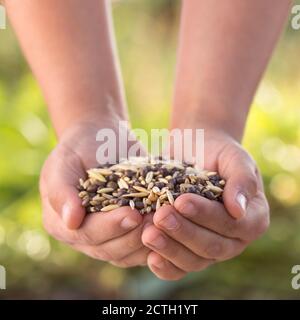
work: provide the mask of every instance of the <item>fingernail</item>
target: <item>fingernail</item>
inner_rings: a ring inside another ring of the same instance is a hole
[[[246,214],[247,200],[247,199],[244,194],[240,193],[239,192],[236,198],[237,201],[242,210],[242,214],[244,215]]]
[[[166,241],[163,236],[160,235],[158,236],[152,240],[151,240],[149,244],[154,247],[158,249],[163,249],[166,245]]]
[[[138,222],[129,217],[125,217],[121,222],[121,227],[125,229],[132,229],[138,225]]]
[[[170,214],[169,215],[160,221],[159,220],[159,225],[160,225],[166,229],[171,230],[176,229],[178,225],[177,219],[173,216],[175,215]]]
[[[70,206],[67,203],[63,205],[62,210],[62,219],[66,226],[68,226],[70,222],[71,210]]]

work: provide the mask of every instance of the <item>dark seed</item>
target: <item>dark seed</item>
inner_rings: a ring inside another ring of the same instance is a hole
[[[210,200],[214,200],[215,199],[214,194],[210,191],[206,191],[202,194],[204,194],[204,196]]]
[[[118,184],[117,183],[113,181],[109,181],[107,184],[107,187],[110,188],[114,189],[114,190],[118,189]]]
[[[144,208],[144,205],[142,201],[135,201],[135,208],[139,210]]]
[[[124,198],[122,198],[118,200],[117,204],[120,206],[128,206],[129,205],[129,201],[131,200]]]
[[[112,174],[108,176],[108,180],[111,181],[117,182],[119,178],[119,176],[115,174]]]

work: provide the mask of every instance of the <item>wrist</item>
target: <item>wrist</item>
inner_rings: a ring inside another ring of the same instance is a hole
[[[124,103],[116,101],[110,97],[104,102],[100,102],[93,104],[88,104],[88,105],[84,103],[80,104],[76,103],[76,104],[69,103],[69,105],[72,105],[72,108],[63,108],[63,106],[58,106],[52,107],[49,109],[54,111],[51,113],[52,121],[59,140],[68,131],[74,127],[91,125],[96,126],[100,123],[106,123],[107,127],[111,127],[115,125],[119,120],[128,120],[127,109],[124,104]]]
[[[205,133],[215,132],[219,132],[227,135],[239,142],[241,142],[243,136],[246,119],[246,115],[239,113],[235,112],[231,112],[229,108],[210,108],[206,106],[204,107],[190,107],[188,106],[184,108],[184,112],[182,107],[174,107],[171,124],[171,128],[188,129],[204,129]]]

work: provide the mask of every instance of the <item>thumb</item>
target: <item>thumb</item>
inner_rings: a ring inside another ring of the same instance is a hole
[[[236,161],[232,161],[228,167],[224,176],[226,183],[223,195],[224,204],[227,210],[231,215],[233,217],[237,219],[241,218],[246,215],[247,207],[252,198],[257,194],[258,186],[258,182],[256,173],[256,169],[255,165],[249,156],[245,157],[241,157]]]
[[[66,160],[62,161],[59,159],[51,159],[43,169],[41,176],[41,182],[40,186],[42,197],[47,197],[51,206],[61,217],[68,229],[75,229],[79,228],[85,216],[85,211],[81,203],[76,186],[78,183],[78,177],[76,173],[75,175],[76,169],[71,171],[67,168],[72,164],[66,166]]]

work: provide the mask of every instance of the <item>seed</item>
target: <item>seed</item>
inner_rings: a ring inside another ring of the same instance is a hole
[[[129,205],[129,200],[124,198],[122,198],[118,200],[117,204],[121,207],[121,206],[125,206]]]
[[[149,171],[146,176],[145,181],[146,183],[150,183],[152,181],[153,177],[153,171]]]
[[[223,191],[224,190],[219,187],[215,186],[211,185],[213,186],[208,186],[208,190],[212,190],[211,191],[218,194],[219,192],[219,194],[223,192]]]
[[[156,206],[156,212],[161,206],[161,204],[159,199],[157,199]]]
[[[148,196],[149,192],[142,192],[138,193],[133,193],[125,194],[121,197],[125,198],[132,197],[142,198],[146,196]]]
[[[217,172],[207,172],[206,176],[207,174],[207,177],[209,177],[217,175]]]
[[[82,206],[85,207],[87,207],[89,204],[89,199],[84,199],[82,202]]]
[[[106,199],[110,199],[109,200],[113,198],[113,196],[109,194],[103,193],[102,192],[102,196]]]
[[[151,206],[148,206],[146,209],[146,213],[150,213],[152,210]]]
[[[102,204],[101,203],[101,201],[96,200],[92,200],[91,202],[90,200],[90,205],[94,206]]]
[[[168,180],[164,178],[159,178],[159,182],[161,182],[165,184],[168,184]]]
[[[216,200],[222,203],[222,194],[226,181],[220,177],[217,172],[209,171],[199,171],[191,164],[185,163],[179,163],[175,161],[169,162],[161,158],[159,159],[135,157],[112,166],[105,165],[98,168],[91,169],[87,171],[88,179],[79,178],[78,194],[87,213],[92,213],[102,211],[110,211],[110,208],[120,207],[130,205],[132,209],[137,209],[141,214],[154,212],[164,205],[173,205],[176,198],[184,193],[193,193],[202,196],[211,200]]]
[[[98,194],[95,196],[94,196],[92,200],[100,201],[100,202],[105,200],[105,197],[101,196]]]
[[[141,201],[136,201],[135,204],[135,208],[139,210],[144,208],[144,203]]]
[[[150,182],[148,185],[147,189],[150,190],[153,188],[154,184],[153,182]]]
[[[114,190],[118,189],[118,184],[117,183],[113,181],[109,181],[107,184],[108,189],[109,188],[112,188]]]
[[[104,212],[110,211],[116,209],[120,207],[116,204],[111,204],[109,205],[108,205],[102,208],[101,211]]]
[[[98,187],[96,186],[98,185],[93,184],[89,186],[88,186],[86,190],[86,191],[91,192],[96,192]]]
[[[90,180],[86,180],[83,184],[84,189],[87,189],[90,185]]]
[[[128,189],[129,187],[125,180],[121,178],[118,182],[118,185],[120,189]]]
[[[98,190],[97,193],[110,193],[115,190],[112,188],[102,188]]]
[[[83,198],[88,195],[88,192],[86,191],[82,191],[79,193],[79,197],[82,198]]]
[[[129,204],[132,210],[136,209],[135,208],[135,204],[133,200],[131,200],[130,199]]]
[[[152,189],[152,192],[158,194],[160,191],[160,189],[156,186],[155,185]]]
[[[225,185],[225,181],[223,179],[219,181],[219,185],[224,186]]]
[[[96,169],[98,173],[103,174],[101,175],[107,176],[111,175],[113,173],[112,171],[108,169],[107,169],[100,168]]]
[[[137,186],[133,186],[134,189],[138,191],[148,193],[149,195],[150,191],[143,187]]]
[[[174,199],[172,194],[168,189],[166,192],[168,200],[172,206],[174,203]]]
[[[88,170],[87,172],[90,178],[96,180],[103,182],[106,182],[106,180],[104,176],[100,173],[97,171],[96,170],[98,169],[93,169],[95,170]]]

